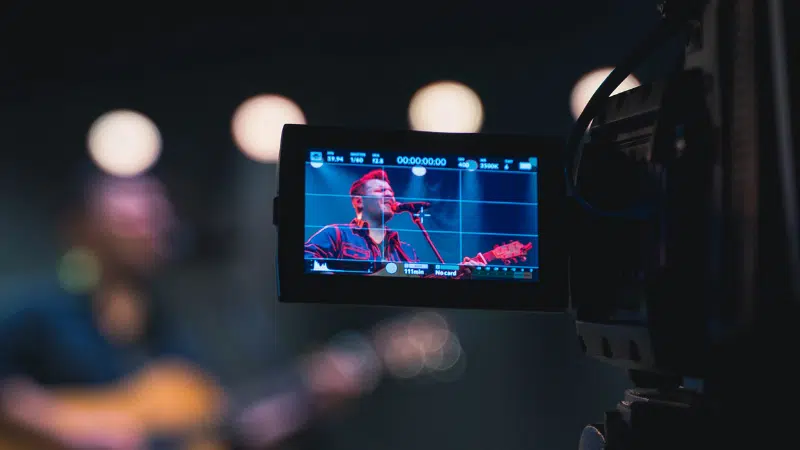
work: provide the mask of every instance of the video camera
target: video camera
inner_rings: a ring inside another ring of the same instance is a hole
[[[274,220],[278,228],[279,297],[281,301],[420,307],[501,309],[573,313],[583,353],[628,369],[635,386],[603,423],[585,428],[581,447],[636,448],[692,447],[700,435],[717,432],[711,423],[738,423],[742,398],[755,395],[755,378],[731,371],[742,357],[759,358],[758,342],[776,348],[776,329],[795,314],[800,294],[800,275],[797,164],[792,141],[790,96],[784,16],[796,14],[797,4],[778,0],[661,1],[662,24],[625,58],[591,98],[569,137],[372,131],[288,125],[283,132]],[[664,78],[613,96],[612,91],[658,47],[679,38],[687,48],[679,69]],[[688,388],[687,378],[703,381],[705,388]]]

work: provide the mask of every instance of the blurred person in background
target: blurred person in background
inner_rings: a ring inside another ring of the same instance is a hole
[[[314,417],[370,390],[385,361],[416,363],[426,331],[418,328],[414,339],[407,326],[390,326],[366,337],[356,351],[329,346],[303,359],[295,366],[277,371],[274,379],[265,380],[258,398],[240,398],[228,389],[225,393],[213,376],[203,371],[201,359],[165,312],[165,299],[160,297],[152,282],[169,253],[169,236],[176,221],[163,186],[153,177],[119,178],[96,176],[66,191],[63,204],[65,236],[72,253],[80,255],[86,272],[82,286],[43,286],[23,299],[20,307],[0,320],[0,413],[4,428],[0,433],[0,449],[57,448],[132,450],[150,448],[270,448],[303,429]]]

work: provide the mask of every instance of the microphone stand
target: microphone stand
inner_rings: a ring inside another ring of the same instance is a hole
[[[412,221],[418,226],[424,237],[427,242],[435,255],[438,261],[442,264],[446,263],[445,262],[434,244],[428,232],[423,224],[422,217],[422,209],[420,212],[416,214],[411,213]]]

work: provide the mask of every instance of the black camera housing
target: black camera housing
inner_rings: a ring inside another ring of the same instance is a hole
[[[278,295],[280,301],[294,303],[318,303],[383,306],[562,312],[568,308],[568,265],[565,239],[569,237],[565,220],[564,143],[562,138],[529,136],[443,133],[408,131],[383,131],[299,125],[286,125],[283,130],[280,155],[278,195],[274,205],[274,222],[278,229]],[[513,282],[493,280],[467,280],[383,277],[306,274],[303,251],[305,239],[303,220],[305,213],[305,169],[307,152],[315,148],[336,148],[357,151],[409,152],[445,156],[476,156],[492,154],[508,157],[537,157],[539,178],[539,282]],[[361,295],[372,291],[381,295]]]

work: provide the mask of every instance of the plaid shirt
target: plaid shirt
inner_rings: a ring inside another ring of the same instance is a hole
[[[414,262],[419,261],[413,248],[407,243],[400,240],[397,232],[387,228],[385,238],[381,245],[375,243],[369,236],[369,227],[366,222],[355,219],[348,224],[326,226],[309,238],[305,245],[305,259],[331,259],[373,261]]]

